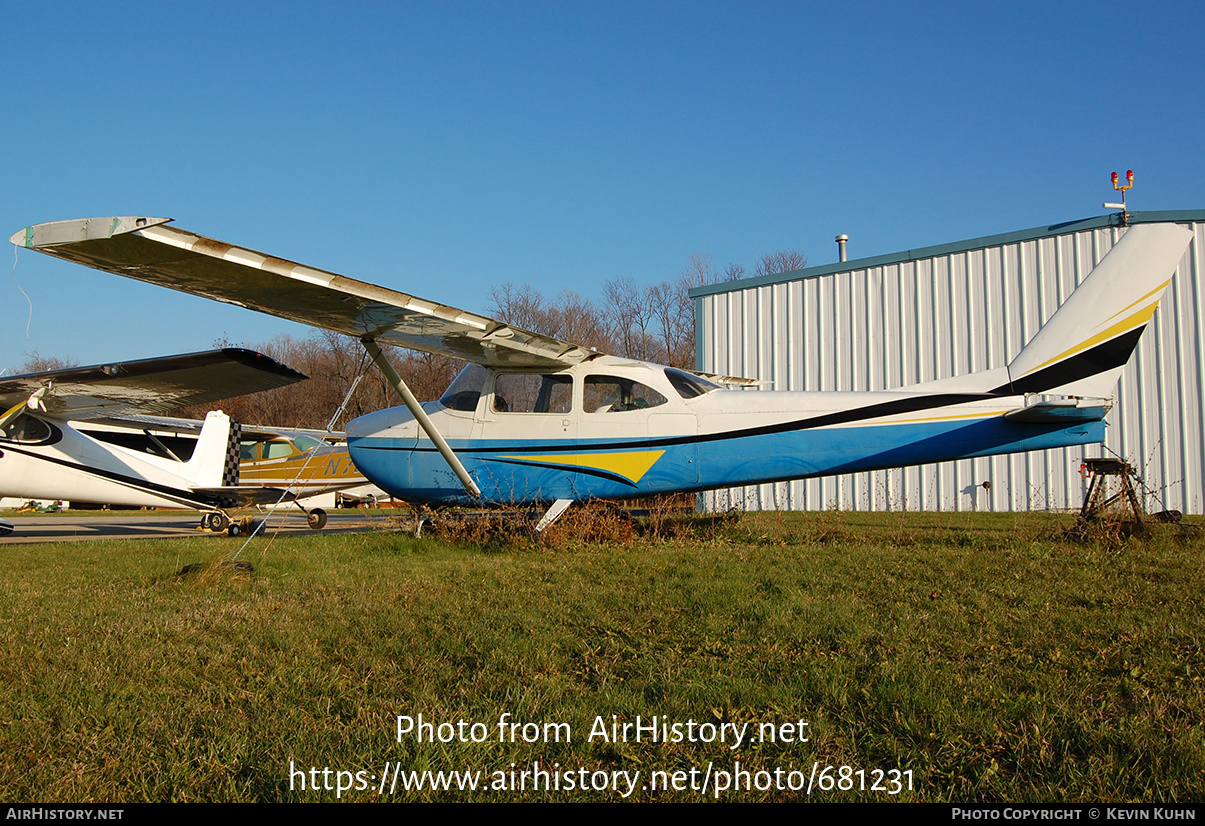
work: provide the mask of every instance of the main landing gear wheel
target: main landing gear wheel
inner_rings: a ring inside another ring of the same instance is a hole
[[[229,524],[229,520],[224,513],[218,512],[209,512],[202,515],[201,520],[201,528],[215,532],[223,532]]]
[[[309,527],[315,530],[320,530],[327,524],[327,514],[320,508],[314,508],[308,512],[307,519]]]

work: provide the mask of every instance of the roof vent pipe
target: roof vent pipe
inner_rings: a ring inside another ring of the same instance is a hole
[[[836,236],[835,241],[837,242],[839,250],[839,262],[845,262],[847,259],[847,252],[846,245],[849,239],[848,234],[843,234]]]

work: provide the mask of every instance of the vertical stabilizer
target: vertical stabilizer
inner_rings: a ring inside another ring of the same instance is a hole
[[[1174,223],[1133,225],[1009,365],[1009,384],[996,390],[1013,394],[1046,393],[1097,398],[1111,397],[1121,372],[1136,346],[1143,329],[1150,320],[1193,235],[1192,231]]]
[[[227,476],[227,466],[231,437],[238,430],[238,426],[232,423],[230,417],[220,411],[212,411],[207,414],[192,457],[185,465],[184,476],[194,488],[214,488],[224,486]],[[234,446],[237,452],[237,441]]]

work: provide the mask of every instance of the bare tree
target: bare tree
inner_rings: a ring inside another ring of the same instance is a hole
[[[715,282],[717,278],[712,267],[712,256],[710,252],[696,251],[689,256],[687,265],[680,273],[679,284],[688,288],[692,288],[709,284]]]
[[[610,325],[606,316],[596,308],[594,304],[575,292],[565,288],[557,297],[555,301],[548,306],[546,314],[546,330],[536,330],[563,340],[573,342],[596,350],[609,351],[613,349],[613,339]]]
[[[658,308],[658,320],[661,326],[661,336],[663,350],[660,360],[669,365],[692,370],[695,363],[695,325],[694,302],[688,292],[694,288],[725,281],[734,281],[744,277],[746,269],[740,264],[728,264],[721,273],[714,270],[711,253],[695,251],[688,258],[687,265],[681,270],[677,281],[670,293],[662,297],[653,295],[654,288],[650,288],[649,303]]]
[[[743,265],[737,264],[729,264],[725,269],[721,281],[730,282],[736,281],[745,277],[746,270]]]
[[[539,329],[539,325],[546,321],[545,298],[529,284],[518,286],[508,281],[498,287],[491,287],[488,292],[490,300],[487,312],[508,324],[524,329],[547,334],[544,330]]]
[[[555,300],[550,301],[527,283],[519,287],[508,281],[500,287],[489,289],[491,304],[486,311],[507,324],[598,350],[609,351],[614,347],[609,315],[599,311],[588,299],[569,289],[562,290]]]
[[[79,362],[71,359],[46,356],[42,356],[38,351],[34,351],[26,354],[26,360],[16,372],[20,374],[45,372],[79,366]]]
[[[781,250],[777,252],[762,255],[755,270],[755,276],[761,276],[789,272],[806,268],[808,261],[806,253],[798,250]]]
[[[606,313],[614,334],[615,351],[617,355],[636,359],[649,360],[655,357],[656,339],[653,334],[654,312],[639,288],[630,277],[622,276],[604,282],[604,296],[606,303]]]

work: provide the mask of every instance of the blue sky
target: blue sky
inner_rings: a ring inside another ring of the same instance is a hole
[[[717,268],[785,248],[804,249],[814,265],[836,260],[835,234],[848,233],[854,258],[1097,215],[1113,194],[1108,174],[1134,168],[1133,209],[1205,209],[1201,35],[1205,6],[1188,3],[845,3],[518,3],[155,3],[30,5],[0,28],[0,64],[5,79],[3,237],[33,222],[105,215],[170,216],[185,229],[472,310],[483,310],[490,286],[527,282],[551,295],[566,286],[594,299],[606,279],[624,275],[644,284],[676,277],[694,251],[711,252]],[[33,352],[88,363],[208,349],[218,338],[256,343],[306,328],[20,251],[0,279],[0,367],[13,371]]]

